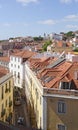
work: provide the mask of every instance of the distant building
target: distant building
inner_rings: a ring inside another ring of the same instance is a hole
[[[2,56],[4,57],[0,57],[0,66],[2,66],[8,68],[9,68],[9,65],[10,57],[6,56],[7,57]]]
[[[62,35],[60,34],[52,33],[47,36],[51,39],[49,40],[62,40]]]

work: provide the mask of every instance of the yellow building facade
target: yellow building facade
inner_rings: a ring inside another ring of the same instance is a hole
[[[43,99],[42,94],[43,96],[43,87],[42,86],[34,74],[26,64],[25,70],[26,74],[25,75],[25,90],[27,101],[28,108],[29,112],[30,121],[32,125],[32,127],[34,127],[41,128],[43,124],[43,118],[42,120],[43,115],[42,117],[43,113],[43,102],[42,104]]]
[[[33,127],[37,127],[38,129],[45,130],[78,130],[78,122],[77,124],[78,118],[78,114],[77,110],[78,104],[78,90],[74,89],[76,87],[72,79],[70,80],[67,80],[67,78],[71,79],[69,78],[71,77],[66,77],[66,76],[70,76],[67,74],[67,70],[66,72],[65,79],[64,80],[64,76],[61,81],[60,79],[58,85],[56,81],[56,83],[54,86],[54,88],[50,88],[45,86],[44,85],[41,81],[41,79],[37,77],[38,75],[38,73],[36,73],[30,68],[30,64],[26,64],[25,67],[25,91],[27,100],[27,104],[29,112],[30,121],[31,121]],[[60,87],[67,87],[68,85],[68,89],[63,89]],[[33,124],[33,120],[37,123],[35,124],[34,122]],[[69,88],[74,87],[71,89]],[[56,86],[57,84],[58,88]],[[54,76],[54,71],[53,74]]]
[[[0,120],[8,123],[13,123],[13,78],[12,74],[8,73],[6,74],[2,76],[1,75],[0,82]]]
[[[65,94],[63,95],[62,96],[60,92],[56,94],[53,93],[53,89],[52,92],[50,91],[52,90],[49,90],[51,93],[47,93],[46,91],[45,95],[47,99],[47,116],[46,120],[47,126],[47,130],[77,130],[78,128],[78,122],[77,124],[78,116],[77,108],[78,106],[78,93],[77,91],[73,91],[72,94],[69,90],[68,93],[69,91],[69,95]],[[75,97],[75,93],[77,94]],[[63,92],[65,92],[64,90]],[[57,93],[57,90],[56,91]]]

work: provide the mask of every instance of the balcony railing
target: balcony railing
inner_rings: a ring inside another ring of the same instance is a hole
[[[44,95],[46,94],[50,94],[54,95],[52,94],[57,95],[61,95],[64,96],[62,95],[70,96],[74,96],[78,97],[78,90],[75,90],[71,89],[73,90],[61,89],[46,89],[45,87],[44,91]]]
[[[5,114],[6,110],[4,108],[1,113],[1,117],[3,117]]]

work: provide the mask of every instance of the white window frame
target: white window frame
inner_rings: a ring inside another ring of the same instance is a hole
[[[63,124],[57,124],[57,130],[63,130],[67,130],[66,126]],[[62,128],[62,127],[66,127],[63,129]],[[61,128],[59,129],[59,125]]]
[[[58,101],[58,113],[61,114],[65,114],[66,112],[66,102],[62,101]]]
[[[13,61],[13,56],[11,56],[11,61]]]
[[[78,79],[78,71],[77,69],[74,73],[74,77],[77,81]]]
[[[18,62],[20,62],[20,58],[18,58]]]

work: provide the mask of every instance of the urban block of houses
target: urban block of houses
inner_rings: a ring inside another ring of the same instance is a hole
[[[9,68],[9,65],[10,57],[6,56],[7,57],[2,56],[1,58],[0,56],[0,66],[2,66],[6,68]]]
[[[30,51],[24,50],[22,50],[16,53],[11,54],[10,56],[9,69],[12,74],[13,72],[14,82],[14,86],[16,86],[22,88],[24,86],[25,76],[25,63],[29,58],[35,54],[35,53]]]
[[[60,34],[52,33],[51,32],[48,36],[50,40],[54,40],[52,39],[57,40],[62,40],[62,35]]]
[[[26,62],[25,67],[25,90],[27,101],[28,111],[30,119],[31,122],[34,127],[35,125],[38,129],[47,130],[78,130],[78,122],[77,124],[78,116],[77,108],[78,106],[78,64],[77,62],[71,63],[73,62],[66,61],[66,59],[61,57],[56,60],[49,58],[38,58],[34,57],[36,58],[31,58]]]
[[[57,51],[57,50],[61,52],[61,51],[65,50],[64,51],[68,52],[70,49],[72,52],[72,44],[70,42],[61,40],[56,40],[52,42],[52,44],[47,47],[47,52],[52,52],[53,50],[56,51]]]
[[[13,123],[13,84],[14,86],[13,79],[13,75],[12,74],[8,72],[8,70],[3,67],[0,66],[0,120],[4,122],[7,122],[8,124]]]
[[[30,121],[33,127],[44,130],[70,130],[77,130],[78,128],[78,122],[77,124],[78,116],[77,112],[78,100],[78,63],[74,61],[78,60],[77,59],[72,62],[72,60],[69,61],[70,58],[69,57],[67,61],[66,58],[67,57],[62,57],[62,55],[59,55],[56,59],[56,56],[44,54],[43,55],[41,54],[35,55],[38,54],[30,51],[24,50],[25,51],[20,51],[16,53],[11,54],[10,56],[9,67],[11,73],[12,71],[14,78],[14,86],[20,87],[20,88],[24,87],[27,100],[28,113],[29,115]],[[5,121],[7,116],[3,116],[4,117],[0,119],[4,121]],[[5,109],[5,102],[3,106],[1,107]],[[7,81],[5,80],[4,80],[5,82]]]

